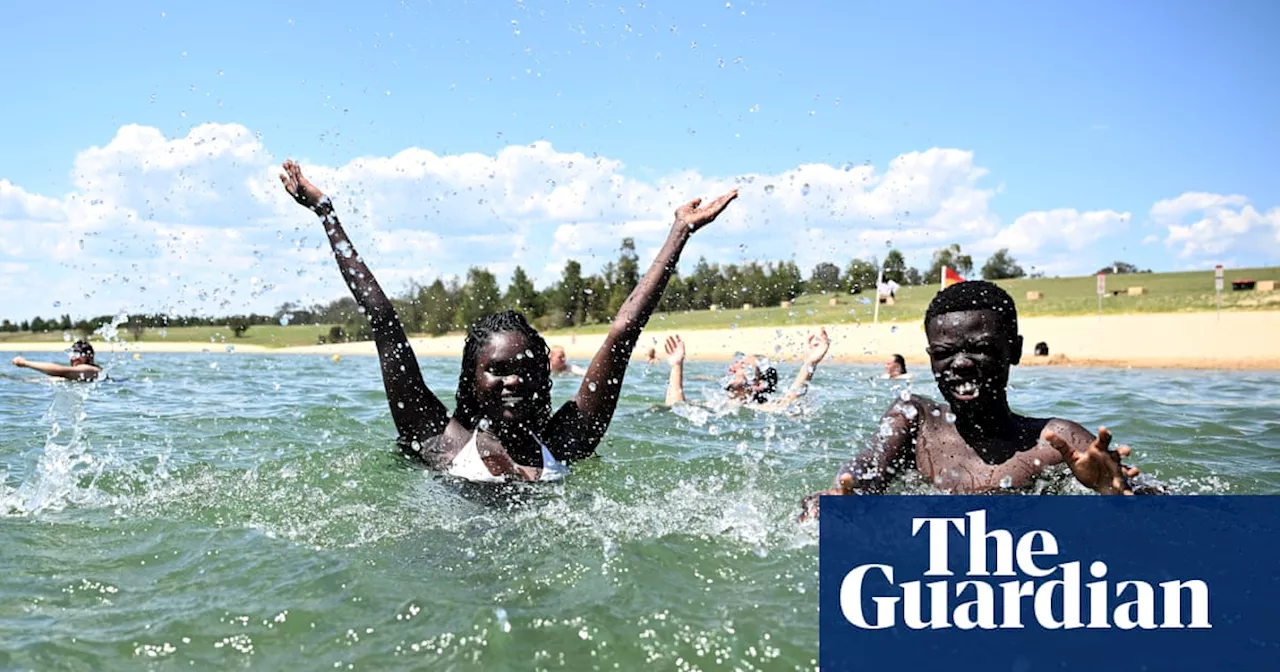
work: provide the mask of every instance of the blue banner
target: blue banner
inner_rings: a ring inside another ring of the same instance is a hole
[[[1147,670],[1244,671],[1280,669],[1280,497],[1258,496],[823,496],[820,517],[820,669],[1002,672]]]

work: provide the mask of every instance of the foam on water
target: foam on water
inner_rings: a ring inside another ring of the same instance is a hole
[[[878,429],[878,416],[904,393],[931,393],[929,385],[876,381],[873,367],[824,366],[794,415],[757,412],[696,389],[709,403],[660,408],[665,376],[633,372],[599,458],[578,463],[565,483],[532,488],[503,506],[487,504],[397,455],[375,360],[251,356],[222,350],[191,355],[156,355],[112,364],[122,383],[36,385],[0,376],[0,473],[4,473],[0,542],[15,550],[0,559],[0,627],[15,667],[47,667],[50,660],[76,658],[98,667],[136,667],[139,661],[168,660],[183,666],[296,665],[300,650],[310,666],[419,667],[465,669],[644,666],[696,669],[813,669],[816,635],[816,523],[795,523],[801,496],[829,486],[834,469]],[[1137,449],[1135,462],[1180,493],[1280,492],[1280,428],[1243,402],[1280,392],[1280,376],[1199,375],[1193,387],[1210,395],[1209,402],[1165,407],[1156,399],[1188,386],[1180,374],[1027,370],[1015,372],[1013,404],[1020,411],[1104,424]],[[457,361],[423,360],[429,383],[450,406]],[[1042,492],[1083,493],[1061,468],[1042,478]],[[895,484],[895,493],[933,493],[932,485],[913,475]],[[689,374],[716,373],[719,366],[690,363]],[[572,392],[568,384],[553,390],[559,403]]]

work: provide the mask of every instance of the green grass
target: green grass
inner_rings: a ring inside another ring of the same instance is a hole
[[[253,325],[238,339],[228,327],[171,327],[166,329],[148,328],[137,338],[126,329],[120,329],[120,338],[129,342],[149,343],[162,342],[204,342],[233,345],[253,345],[267,347],[286,347],[308,345],[315,345],[322,334],[327,338],[331,325]],[[63,332],[59,330],[34,334],[26,332],[12,333],[0,333],[0,342],[60,342],[64,340]],[[89,339],[93,342],[100,342],[102,337],[96,335]],[[79,338],[78,334],[72,332],[72,339]]]
[[[869,294],[801,295],[789,309],[777,307],[654,314],[648,326],[662,330],[716,329],[871,322],[874,308]],[[1213,271],[1120,275],[1108,276],[1107,291],[1143,286],[1148,292],[1141,296],[1107,295],[1102,302],[1103,314],[1194,312],[1215,310]],[[1020,316],[1095,315],[1098,309],[1095,276],[1080,277],[1005,280],[997,282],[1014,296]],[[120,337],[130,341],[210,342],[220,344],[284,347],[316,344],[319,336],[327,336],[331,325],[259,325],[251,327],[242,338],[235,338],[228,327],[171,327],[163,337],[160,329],[146,329],[138,340],[124,329]],[[1280,292],[1232,291],[1230,281],[1240,279],[1280,281],[1280,267],[1227,270],[1222,298],[1222,310],[1280,310]],[[900,288],[895,306],[881,305],[881,322],[918,322],[937,291],[937,285]],[[0,342],[52,342],[64,340],[61,330],[43,333],[0,333]],[[557,333],[602,333],[608,330],[607,323],[553,331]],[[1043,300],[1026,300],[1027,291],[1043,292]],[[836,305],[828,305],[834,297]]]
[[[858,295],[806,295],[799,297],[791,308],[783,309],[778,307],[655,314],[649,324],[650,328],[681,330],[828,324],[847,324],[872,321],[874,307],[869,293]],[[1113,275],[1106,279],[1107,294],[1102,301],[1102,314],[1195,312],[1215,310],[1214,271]],[[996,283],[1010,292],[1016,302],[1020,316],[1063,316],[1096,314],[1098,310],[1095,275],[1086,277],[1002,280]],[[1223,310],[1280,310],[1280,292],[1232,291],[1230,282],[1235,279],[1280,281],[1280,267],[1226,270],[1222,304]],[[895,305],[881,305],[880,316],[882,322],[915,322],[921,320],[928,305],[938,290],[937,285],[900,288]],[[607,331],[608,325],[592,325],[559,331],[563,333],[597,333]],[[1144,287],[1148,293],[1139,296],[1111,295],[1113,290],[1126,290],[1132,286]],[[1043,292],[1043,299],[1035,301],[1025,299],[1028,291]],[[836,306],[828,305],[832,297],[838,302]]]

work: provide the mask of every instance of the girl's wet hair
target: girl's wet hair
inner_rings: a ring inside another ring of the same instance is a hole
[[[460,418],[473,422],[478,421],[475,397],[475,371],[480,350],[496,335],[502,333],[520,333],[530,341],[533,356],[542,362],[547,371],[542,392],[545,402],[544,421],[549,420],[551,407],[550,394],[551,385],[549,355],[550,350],[544,338],[532,327],[521,313],[511,310],[506,310],[479,318],[469,326],[464,344],[463,355],[456,396],[457,402],[457,414]]]
[[[937,294],[931,302],[925,314],[924,320],[926,327],[934,317],[954,312],[989,310],[995,312],[999,317],[999,321],[1011,337],[1018,333],[1017,312],[1013,299],[1006,291],[993,283],[981,280],[959,282],[944,289]]]
[[[81,340],[77,340],[71,347],[71,352],[84,358],[85,363],[96,366],[95,359],[95,353],[93,347],[87,341]]]

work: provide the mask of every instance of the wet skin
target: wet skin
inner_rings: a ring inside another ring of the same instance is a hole
[[[866,448],[839,469],[833,489],[804,498],[804,516],[816,515],[820,494],[877,494],[884,493],[894,478],[912,468],[944,492],[971,494],[1029,489],[1046,468],[1066,461],[1079,482],[1102,494],[1133,494],[1127,479],[1138,474],[1136,469],[1122,466],[1119,458],[1130,453],[1127,447],[1109,450],[1110,435],[1103,427],[1096,438],[1076,422],[1058,418],[1029,418],[1012,413],[1006,400],[1010,367],[1019,363],[1023,339],[1001,324],[999,314],[991,309],[946,313],[925,324],[931,367],[945,404],[917,395],[895,402],[881,418],[879,430]]]

